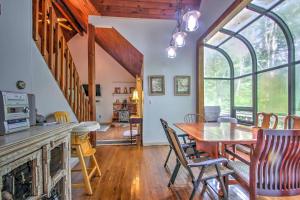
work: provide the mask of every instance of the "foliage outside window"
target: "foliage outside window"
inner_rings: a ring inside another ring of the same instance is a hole
[[[230,81],[228,80],[205,80],[205,89],[204,87],[205,95],[205,106],[220,106],[221,108],[221,115],[229,115],[230,111]]]
[[[234,95],[235,102],[234,100],[235,106],[236,107],[252,107],[252,76],[247,76],[247,77],[235,79],[234,82],[234,88],[235,88],[234,92],[235,96]]]
[[[252,73],[252,65],[251,56],[249,51],[245,44],[238,39],[234,38],[232,38],[222,45],[220,47],[228,53],[231,58],[233,62],[234,70],[234,75],[235,77],[240,76],[246,74]]]
[[[267,17],[263,16],[253,23],[248,27],[241,32],[242,35],[248,39],[251,43],[256,52],[258,68],[258,71],[265,69],[271,68],[288,63],[288,49],[285,37],[282,31],[278,25],[274,21]]]
[[[208,48],[205,48],[205,52],[204,67],[205,65],[204,72],[204,77],[215,78],[229,78],[230,76],[230,68],[228,62],[224,56],[219,52],[216,50]]]

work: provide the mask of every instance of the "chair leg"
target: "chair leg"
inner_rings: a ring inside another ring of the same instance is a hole
[[[91,195],[93,194],[90,182],[88,173],[86,165],[83,154],[82,153],[81,148],[78,144],[76,147],[77,154],[79,158],[80,162],[83,175],[85,187],[88,194]]]
[[[97,170],[98,176],[101,176],[101,171],[99,167],[98,163],[95,157],[95,155],[92,155],[92,159],[95,166]]]
[[[195,194],[198,188],[204,173],[206,167],[202,167],[199,175],[197,179],[193,184],[193,190],[190,196],[189,200],[193,200]]]
[[[218,175],[217,178],[219,180],[220,184],[223,194],[223,199],[227,200],[228,198],[228,194],[225,186],[224,181],[222,176],[218,165],[216,163],[215,167]]]
[[[176,164],[176,165],[173,172],[169,182],[168,185],[169,188],[171,185],[172,184],[174,184],[176,178],[181,165],[179,161],[177,159]]]
[[[166,169],[167,164],[171,154],[172,150],[171,146],[169,146],[169,151],[167,157],[165,161],[164,166]]]

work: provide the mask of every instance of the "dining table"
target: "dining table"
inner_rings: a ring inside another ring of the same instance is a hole
[[[174,126],[176,127],[189,136],[189,137],[194,139],[196,143],[196,150],[203,151],[209,153],[212,158],[218,158],[221,154],[224,155],[224,151],[229,152],[234,156],[232,151],[224,149],[228,146],[239,144],[251,146],[253,147],[256,143],[257,136],[257,132],[256,128],[251,128],[253,127],[233,123],[227,122],[216,123],[208,122],[200,122],[196,123],[175,123]],[[220,153],[220,148],[222,152]]]

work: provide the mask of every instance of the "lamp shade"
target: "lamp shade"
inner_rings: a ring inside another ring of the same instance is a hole
[[[168,56],[168,58],[175,58],[176,56],[176,47],[172,46],[170,46],[166,49]]]
[[[187,12],[183,15],[183,21],[185,22],[186,26],[185,25],[185,30],[189,32],[192,32],[197,30],[199,26],[199,22],[198,21],[201,14],[198,10],[191,10]]]
[[[138,101],[139,99],[138,95],[138,91],[136,89],[133,91],[132,100],[134,101]]]
[[[187,35],[185,32],[181,31],[177,32],[173,34],[173,39],[175,43],[175,46],[178,47],[183,47],[185,44],[185,39]]]

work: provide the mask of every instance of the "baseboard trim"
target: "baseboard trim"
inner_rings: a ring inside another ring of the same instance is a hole
[[[145,143],[144,141],[143,146],[165,146],[170,144],[166,142],[153,142]]]

